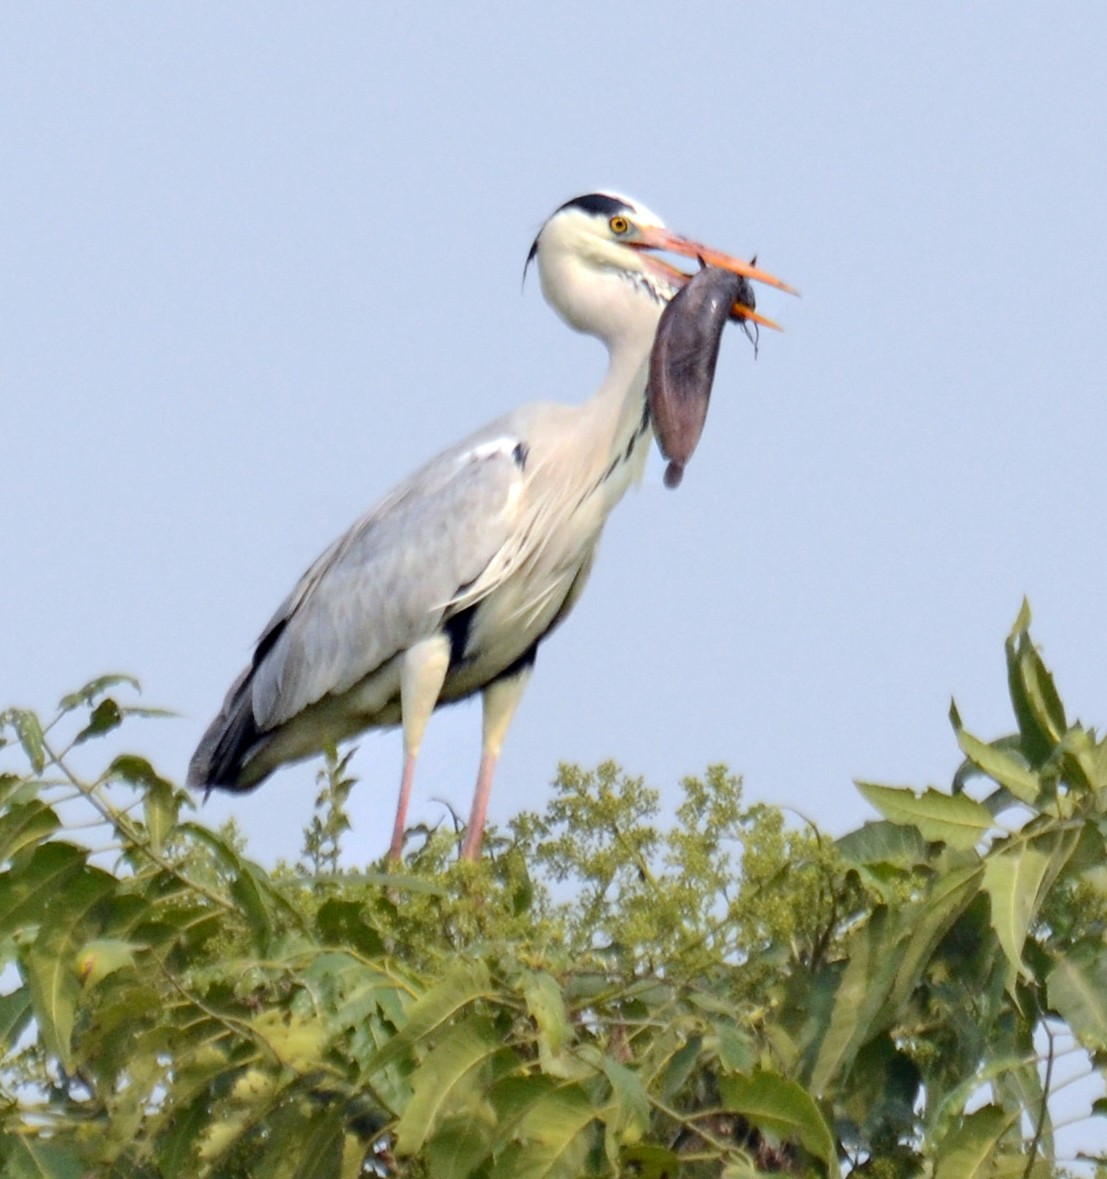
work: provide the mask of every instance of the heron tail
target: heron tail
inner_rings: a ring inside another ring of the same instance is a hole
[[[236,791],[252,790],[268,776],[269,770],[259,773],[250,764],[254,756],[268,741],[267,737],[258,727],[253,712],[251,684],[254,668],[248,668],[232,686],[219,713],[208,727],[191,758],[187,775],[187,785],[208,792],[215,788]]]

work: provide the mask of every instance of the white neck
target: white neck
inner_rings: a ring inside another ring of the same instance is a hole
[[[653,436],[648,424],[643,430],[649,355],[654,331],[652,327],[634,336],[628,335],[609,343],[609,365],[604,379],[594,394],[581,408],[581,425],[594,449],[596,478],[603,478],[602,489],[605,515],[617,504],[631,484],[640,480],[644,471],[647,451]]]
[[[602,247],[586,248],[565,238],[573,226],[553,223],[541,234],[538,244],[539,271],[544,294],[559,316],[575,329],[601,339],[610,355],[606,376],[593,396],[581,409],[582,448],[592,470],[603,480],[604,497],[609,511],[631,482],[640,478],[652,432],[642,429],[649,355],[664,306],[642,273],[634,270],[629,252]]]

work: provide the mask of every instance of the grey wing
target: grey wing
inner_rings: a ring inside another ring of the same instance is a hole
[[[275,728],[325,696],[344,693],[377,668],[441,626],[452,598],[473,584],[512,540],[527,448],[517,436],[490,433],[439,456],[399,488],[318,559],[271,620],[257,644],[252,677],[252,709],[257,727],[263,731]]]

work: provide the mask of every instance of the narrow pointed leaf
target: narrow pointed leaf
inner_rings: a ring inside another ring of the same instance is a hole
[[[968,760],[978,769],[1021,801],[1029,805],[1034,803],[1041,791],[1041,783],[1038,775],[1016,752],[989,744],[968,733],[955,722],[954,727],[959,745]]]
[[[612,1094],[612,1108],[607,1117],[608,1124],[620,1146],[625,1143],[638,1141],[645,1133],[649,1125],[650,1111],[649,1096],[637,1071],[604,1055],[600,1060],[600,1065],[611,1086]]]
[[[526,972],[522,982],[522,989],[529,1013],[537,1025],[544,1045],[553,1056],[560,1054],[573,1037],[561,990],[552,976],[545,972]]]
[[[511,1145],[500,1153],[492,1173],[492,1179],[515,1179],[522,1176],[535,1179],[576,1179],[594,1138],[592,1124],[598,1115],[587,1093],[579,1085],[567,1085],[551,1089],[529,1104],[521,1118],[515,1120]]]
[[[35,798],[22,805],[14,806],[0,814],[0,862],[10,860],[25,848],[44,841],[62,825],[54,810]]]
[[[809,1153],[822,1161],[832,1177],[840,1174],[834,1137],[814,1100],[806,1090],[796,1083],[772,1072],[759,1071],[747,1077],[736,1073],[719,1079],[720,1094],[724,1108],[744,1115],[754,1124],[786,1139],[798,1140]]]
[[[67,1144],[43,1139],[30,1135],[13,1135],[0,1138],[0,1147],[7,1146],[5,1179],[85,1179],[88,1173],[86,1165],[73,1147]]]
[[[978,893],[983,873],[983,862],[946,873],[936,884],[932,892],[915,912],[907,912],[903,917],[908,937],[898,964],[895,982],[881,1018],[890,1018],[907,999],[917,984],[926,965],[949,930]]]
[[[488,1128],[482,1121],[471,1117],[452,1119],[441,1127],[427,1143],[422,1153],[429,1174],[438,1179],[467,1179],[483,1164],[487,1162],[490,1144]]]
[[[21,805],[35,796],[37,788],[33,782],[18,774],[3,771],[0,775],[0,806],[12,806]],[[0,735],[0,749],[6,743]]]
[[[973,848],[993,826],[993,818],[987,808],[964,794],[949,795],[930,788],[921,797],[908,789],[886,787],[858,781],[857,786],[862,795],[886,818],[895,823],[915,825],[927,840],[944,842],[953,848],[966,849]]]
[[[896,867],[907,868],[925,863],[928,856],[927,844],[916,827],[903,825],[886,820],[867,822],[860,828],[851,832],[835,841],[835,848],[842,857],[852,863],[862,865],[888,864]]]
[[[159,775],[147,759],[131,754],[117,756],[111,763],[105,776],[126,782],[136,786],[153,787],[157,786],[172,791],[172,784]]]
[[[284,1174],[290,1179],[336,1179],[341,1161],[345,1139],[343,1131],[342,1109],[336,1109],[321,1117],[315,1116],[310,1119],[305,1132],[301,1138],[290,1141],[290,1136],[284,1136],[283,1152],[287,1152],[293,1144],[299,1151],[299,1157],[294,1168],[284,1167]],[[274,1179],[284,1179],[284,1175],[272,1172]]]
[[[939,1144],[936,1157],[935,1179],[990,1179],[993,1173],[992,1164],[1003,1135],[1011,1123],[1012,1115],[997,1106],[989,1105],[966,1117],[960,1127]]]
[[[151,846],[155,852],[160,852],[177,821],[178,805],[177,793],[169,784],[158,780],[147,787],[143,802],[144,819]]]
[[[128,685],[137,692],[141,691],[139,681],[133,677],[125,674],[112,674],[99,677],[91,681],[78,690],[63,697],[58,706],[61,711],[69,711],[83,704],[90,704],[99,696],[109,689],[122,684]]]
[[[41,774],[47,762],[45,737],[41,723],[36,715],[31,711],[13,708],[0,715],[0,728],[5,723],[11,726],[35,774]]]
[[[814,1061],[809,1084],[815,1096],[822,1096],[833,1080],[844,1077],[862,1045],[875,1030],[874,1022],[894,981],[899,958],[896,933],[887,920],[886,910],[880,908],[871,920],[850,936],[845,945],[846,965],[835,993],[831,1016]]]
[[[28,864],[17,873],[0,874],[0,936],[11,933],[28,925],[36,925],[42,921],[50,902],[66,888],[71,880],[79,874],[85,864],[87,853],[67,843],[52,842],[41,845],[35,849]]]
[[[397,1034],[368,1061],[365,1073],[370,1076],[398,1060],[413,1047],[456,1016],[466,1006],[489,993],[491,984],[487,966],[483,962],[463,960],[454,963],[439,983],[421,996],[407,1010],[407,1021]]]
[[[1031,923],[1038,910],[1042,886],[1050,866],[1050,850],[1039,845],[1038,841],[1018,840],[986,857],[981,887],[989,894],[991,923],[1006,957],[1017,974],[1027,973],[1022,954]]]
[[[434,1132],[439,1120],[467,1095],[459,1090],[472,1091],[466,1080],[471,1072],[504,1048],[503,1039],[488,1017],[476,1016],[449,1028],[411,1077],[412,1096],[396,1126],[396,1152],[401,1155],[413,1155],[420,1151],[426,1141]]]
[[[1066,1021],[1082,1045],[1095,1051],[1107,1051],[1107,948],[1084,945],[1077,948],[1058,961],[1047,977],[1047,991],[1049,1003]]]
[[[74,740],[74,744],[80,744],[95,737],[101,736],[115,729],[122,723],[123,715],[119,706],[115,700],[109,697],[101,700],[91,712],[88,724],[77,735]]]
[[[0,997],[0,1058],[4,1055],[6,1050],[15,1043],[32,1016],[31,998],[28,989],[24,986]]]
[[[27,977],[36,1020],[47,1049],[56,1056],[67,1070],[72,1069],[71,1038],[81,986],[77,971],[76,952],[83,939],[83,923],[90,910],[113,890],[116,881],[104,872],[86,867],[80,876],[73,880],[51,909],[48,922],[44,925],[27,955]]]
[[[628,1147],[620,1154],[625,1174],[632,1175],[637,1179],[674,1179],[681,1174],[681,1158],[671,1150],[655,1145],[642,1143]]]
[[[1006,644],[1009,692],[1023,742],[1024,749],[1031,761],[1037,764],[1048,758],[1068,727],[1063,707],[1051,676],[1041,659],[1029,635],[1030,613],[1025,601]]]

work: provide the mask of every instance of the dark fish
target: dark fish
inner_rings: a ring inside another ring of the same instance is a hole
[[[746,279],[725,270],[705,266],[676,294],[662,313],[650,355],[647,394],[651,419],[661,453],[669,461],[664,478],[665,486],[675,489],[681,481],[684,468],[699,441],[705,421],[724,326],[737,304],[754,309],[754,294]]]

